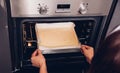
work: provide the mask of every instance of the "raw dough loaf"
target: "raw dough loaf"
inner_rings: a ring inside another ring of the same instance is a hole
[[[49,49],[61,49],[72,48],[76,48],[80,47],[80,46],[76,33],[74,29],[75,25],[71,22],[66,22],[62,23],[37,23],[35,27],[36,31],[38,46],[38,48],[42,47],[43,50],[43,47]]]

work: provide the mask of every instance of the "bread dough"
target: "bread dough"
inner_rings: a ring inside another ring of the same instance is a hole
[[[42,23],[37,23],[36,26],[36,32],[38,44],[38,47],[42,46],[43,47],[49,48],[52,49],[50,48],[55,49],[66,48],[70,47],[68,48],[72,47],[71,48],[75,47],[79,47],[79,45],[80,45],[75,31],[74,28],[75,25],[71,22],[65,22],[67,23],[63,22],[65,23],[52,23],[54,24],[50,23],[46,23],[46,24],[44,23],[40,24]]]

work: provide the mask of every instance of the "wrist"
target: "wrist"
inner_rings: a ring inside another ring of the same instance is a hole
[[[46,63],[43,63],[40,68],[40,72],[38,73],[47,73],[47,68]]]
[[[46,62],[43,62],[40,66],[40,68],[44,68],[43,67],[45,68],[46,66]]]
[[[92,58],[88,57],[90,58],[87,58],[87,62],[90,64],[91,64]]]

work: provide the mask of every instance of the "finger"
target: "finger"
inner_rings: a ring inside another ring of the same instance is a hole
[[[38,51],[38,55],[42,55],[41,49],[40,51],[38,48],[37,53]]]
[[[41,54],[42,53],[40,49],[37,50],[38,54]]]
[[[91,46],[83,45],[86,49],[86,50],[93,49]]]
[[[83,53],[87,50],[85,46],[82,45],[81,50],[82,53],[85,54]]]
[[[83,55],[83,50],[81,48],[80,50]]]
[[[81,50],[87,50],[85,45],[82,45],[81,48]]]
[[[32,57],[37,55],[37,50],[36,50],[32,53]]]

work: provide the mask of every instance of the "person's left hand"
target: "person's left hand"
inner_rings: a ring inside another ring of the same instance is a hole
[[[94,55],[94,51],[93,47],[86,45],[82,45],[81,47],[81,51],[84,55],[85,56],[88,63],[91,64],[92,59]]]
[[[33,66],[41,68],[41,67],[46,66],[46,62],[44,57],[39,49],[38,49],[34,51],[31,57],[31,61]]]

